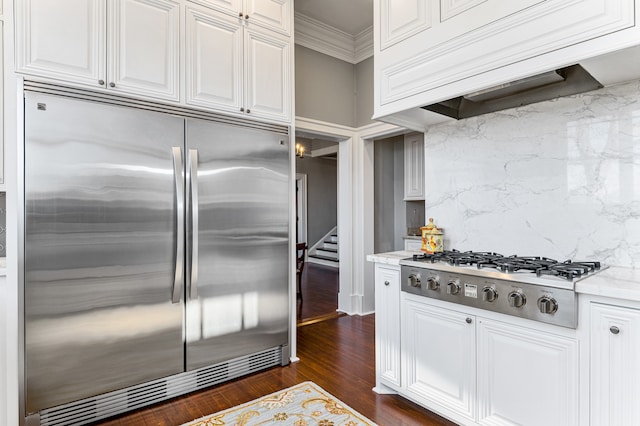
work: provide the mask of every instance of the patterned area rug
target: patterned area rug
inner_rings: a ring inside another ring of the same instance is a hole
[[[286,426],[376,426],[375,424],[328,393],[312,382],[305,382],[235,407],[210,415],[201,418],[185,424],[182,426],[257,426],[269,425]]]

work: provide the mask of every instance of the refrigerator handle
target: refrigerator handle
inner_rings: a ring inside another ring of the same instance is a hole
[[[199,213],[198,182],[197,178],[198,170],[198,151],[194,149],[189,149],[189,183],[190,187],[191,235],[191,258],[189,292],[189,299],[196,299],[198,296],[197,290],[198,278],[198,249],[199,243],[198,239],[199,229]]]
[[[174,280],[172,292],[172,303],[179,303],[181,299],[181,295],[184,266],[185,228],[184,207],[184,175],[182,151],[181,147],[172,147],[174,175],[175,181],[176,207],[176,252]]]

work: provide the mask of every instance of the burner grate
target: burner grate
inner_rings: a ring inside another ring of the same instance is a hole
[[[422,261],[434,263],[439,262],[445,262],[455,266],[475,266],[479,269],[490,268],[498,270],[504,273],[525,272],[534,273],[538,276],[553,276],[565,279],[569,281],[600,269],[600,262],[586,261],[575,261],[569,260],[562,262],[546,257],[536,256],[506,256],[493,252],[485,252],[449,250],[431,254],[417,254],[412,256],[414,261]]]

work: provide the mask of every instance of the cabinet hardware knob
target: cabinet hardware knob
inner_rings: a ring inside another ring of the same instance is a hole
[[[472,319],[468,317],[467,317],[465,321],[466,321],[467,324],[471,324],[472,323]]]
[[[239,17],[242,18],[244,14],[243,13],[241,10],[239,13]]]
[[[109,86],[113,88],[117,85],[113,82],[110,82],[109,85]]]
[[[248,20],[249,19],[249,15],[247,15],[249,14],[245,15],[245,19]]]
[[[99,85],[103,86],[105,83],[105,81],[101,79],[101,80],[98,81]]]
[[[244,108],[242,106],[240,109],[241,112],[244,112]]]
[[[616,335],[620,333],[620,329],[616,326],[611,326],[610,329],[609,329],[612,334]]]
[[[247,109],[246,112],[249,113],[252,111],[249,109]]]
[[[390,284],[390,282],[389,281],[385,281],[384,284],[385,286],[389,286]]]

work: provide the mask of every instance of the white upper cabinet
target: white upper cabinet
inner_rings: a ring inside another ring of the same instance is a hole
[[[204,5],[233,16],[240,17],[247,23],[255,24],[262,27],[278,32],[288,36],[291,35],[292,26],[291,21],[293,2],[292,0],[188,0],[190,1]]]
[[[404,136],[404,200],[425,200],[425,195],[424,150],[424,137],[422,133],[411,133]]]
[[[188,7],[186,12],[187,62],[186,68],[187,78],[187,103],[198,106],[227,110],[233,112],[239,112],[244,105],[243,96],[243,28],[236,18],[214,13],[207,10],[203,11]]]
[[[17,68],[19,72],[69,81],[70,82],[170,100],[179,100],[179,69],[180,3],[168,0],[20,0],[17,9]]]
[[[270,31],[249,25],[242,19],[203,8],[188,6],[187,11],[187,68],[187,104],[244,114],[262,119],[289,122],[291,118],[292,78],[291,68],[292,64],[290,39]]]
[[[16,55],[18,71],[26,73],[67,80],[88,85],[97,86],[102,79],[103,85],[106,78],[106,0],[87,1],[83,0],[23,0],[16,3],[16,14],[17,48]]]
[[[25,74],[65,81],[73,85],[82,85],[145,98],[166,100],[204,109],[226,112],[267,121],[291,123],[293,100],[293,46],[292,42],[293,2],[289,0],[17,0],[17,71]]]
[[[290,82],[292,81],[290,69],[291,60],[290,45],[288,39],[261,31],[254,27],[246,30],[245,38],[246,67],[245,71],[246,81],[246,91],[245,104],[247,113],[264,118],[278,120],[288,119],[291,115],[290,106],[290,101],[292,90]]]
[[[638,43],[638,32],[620,34],[621,30],[635,28],[634,0],[518,0],[375,0],[374,5],[375,102],[374,117],[381,117],[412,108],[423,106],[539,73],[571,65],[589,57]],[[583,46],[585,42],[609,35],[617,37],[615,41],[598,47],[599,51]]]
[[[178,3],[165,0],[120,0],[109,2],[108,61],[109,70],[107,74],[109,87],[129,92],[175,100],[179,100],[179,59],[180,9]]]

